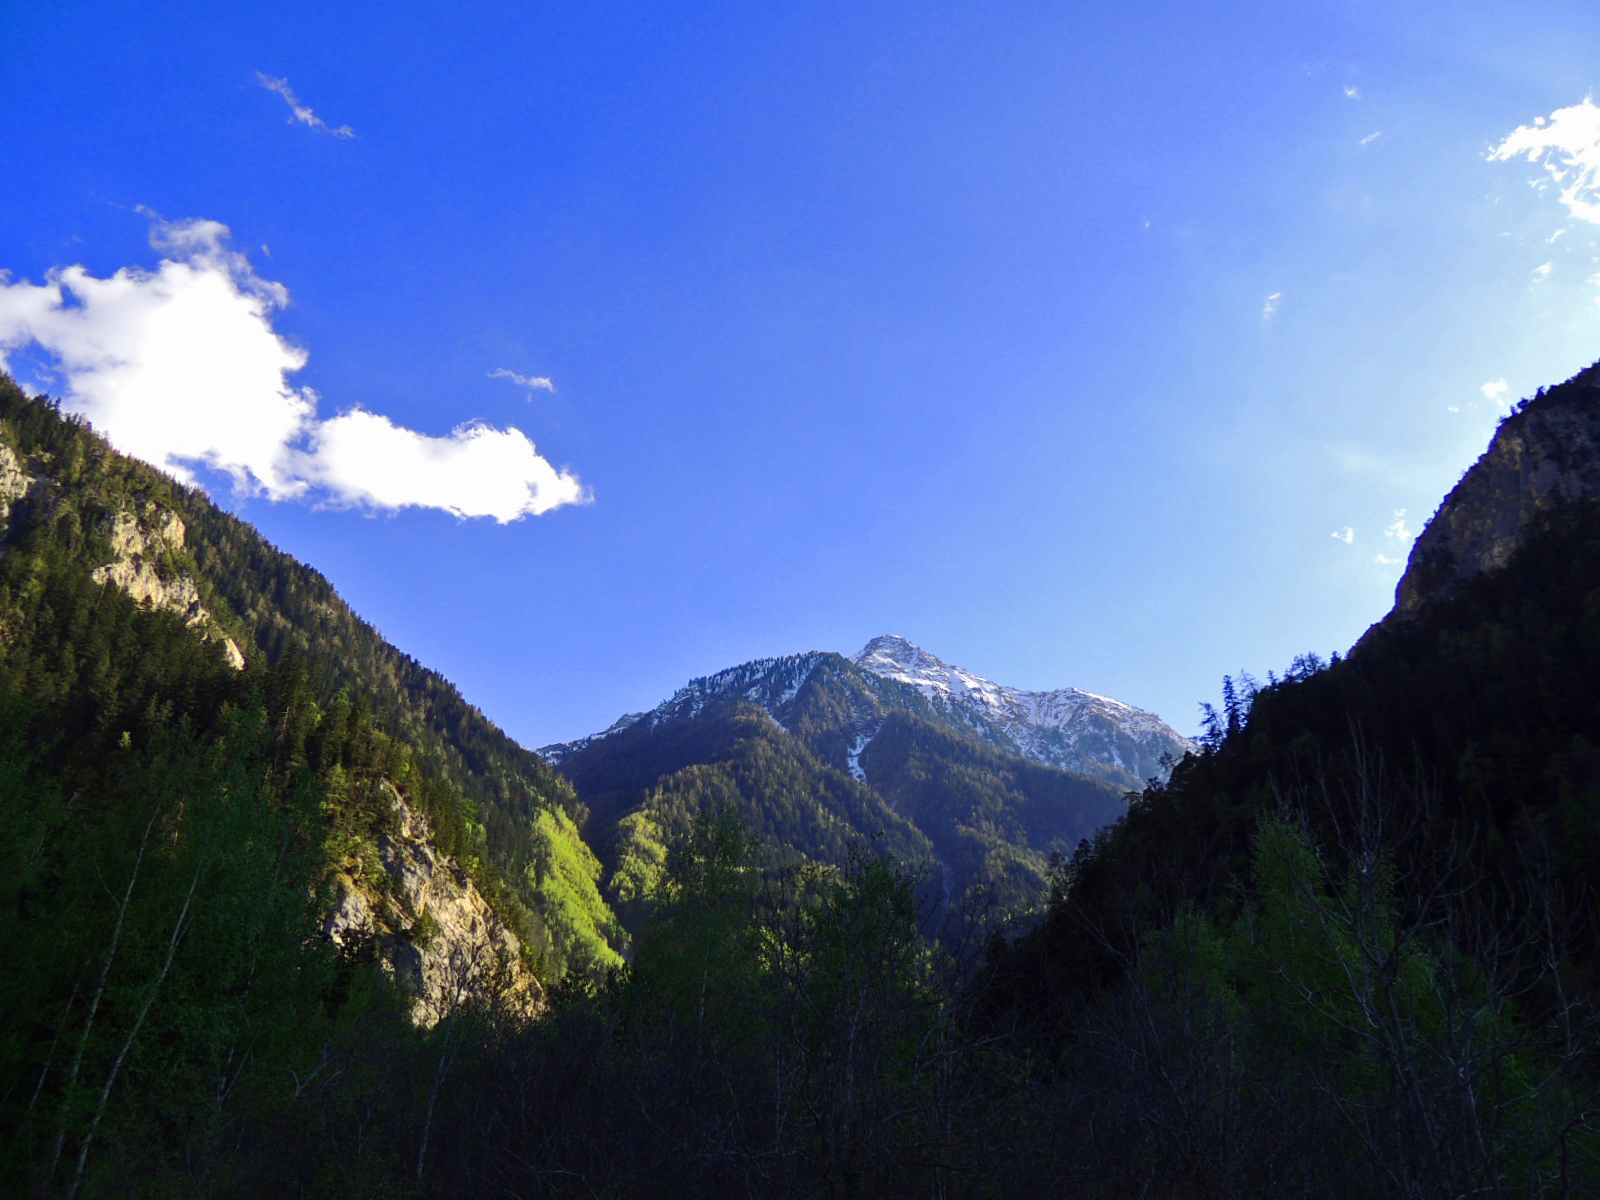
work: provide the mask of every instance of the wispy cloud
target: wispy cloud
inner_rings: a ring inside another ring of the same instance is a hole
[[[1498,404],[1505,405],[1504,398],[1509,390],[1509,383],[1502,378],[1482,384],[1480,390],[1486,398]]]
[[[1346,85],[1343,90],[1345,97],[1352,99],[1358,99],[1362,97],[1358,87],[1354,85]]]
[[[1553,269],[1553,261],[1549,261],[1533,269],[1533,273],[1542,281],[1548,279]]]
[[[359,407],[324,421],[317,416],[318,395],[287,380],[307,363],[307,354],[274,331],[274,316],[290,299],[283,285],[259,277],[244,256],[227,247],[228,228],[214,221],[156,222],[150,241],[164,256],[154,272],[127,267],[102,280],[78,265],[50,271],[42,285],[0,277],[0,367],[16,352],[35,346],[52,357],[66,388],[62,406],[85,417],[120,450],[149,462],[188,482],[195,482],[194,467],[205,466],[231,475],[237,493],[377,509],[431,506],[464,517],[489,516],[503,523],[589,499],[577,476],[552,466],[521,431],[468,422],[441,438],[406,429]]]
[[[528,389],[530,394],[535,390],[544,390],[552,393],[556,390],[552,380],[548,377],[538,376],[525,376],[504,368],[498,368],[488,373],[488,378],[505,378],[524,388]]]
[[[1395,510],[1395,519],[1385,530],[1385,536],[1403,541],[1410,541],[1414,536],[1406,525],[1406,509]]]
[[[1554,181],[1563,186],[1559,197],[1572,217],[1600,224],[1600,110],[1590,97],[1579,104],[1556,110],[1548,117],[1536,117],[1531,125],[1520,126],[1489,151],[1490,161],[1509,161],[1518,156],[1525,156],[1530,162],[1542,164]]]
[[[1352,527],[1347,526],[1332,533],[1332,537],[1343,542],[1348,545],[1353,543],[1355,533]]]
[[[1368,146],[1382,136],[1382,131],[1374,131],[1374,132],[1359,140],[1359,145],[1363,147]]]
[[[1270,320],[1274,317],[1280,306],[1283,294],[1282,292],[1275,292],[1267,297],[1263,305],[1262,314],[1262,320]]]
[[[1382,565],[1398,565],[1402,560],[1388,557],[1387,555],[1380,553],[1374,557],[1374,563]]]
[[[262,86],[280,95],[291,109],[290,123],[297,122],[337,138],[352,138],[356,135],[349,125],[333,127],[315,115],[310,107],[302,104],[291,89],[286,78],[275,78],[258,71],[256,77]]]

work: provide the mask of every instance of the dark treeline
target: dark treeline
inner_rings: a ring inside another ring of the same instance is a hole
[[[1600,510],[1582,505],[1552,514],[1509,563],[1412,619],[1375,626],[1346,660],[1300,659],[1284,679],[1228,681],[1203,754],[1192,756],[1064,865],[1047,921],[993,957],[987,1004],[998,1019],[1052,1031],[1064,1056],[1083,1052],[1085,1029],[1156,986],[1151,973],[1179,938],[1182,970],[1158,970],[1161,986],[1187,979],[1194,1026],[1131,1051],[1129,1079],[1156,1070],[1185,1116],[1159,1135],[1162,1179],[1172,1171],[1247,1179],[1251,1188],[1284,1189],[1283,1164],[1315,1162],[1342,1142],[1350,1152],[1338,1190],[1375,1195],[1583,1195],[1595,1190],[1596,1007],[1600,943],[1594,890],[1600,847]],[[1221,1114],[1232,1104],[1265,1122],[1267,1143],[1243,1152]],[[1307,941],[1293,952],[1276,942],[1285,927]]]

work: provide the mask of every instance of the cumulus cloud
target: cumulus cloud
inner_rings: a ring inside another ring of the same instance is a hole
[[[1406,509],[1395,510],[1395,520],[1385,530],[1385,536],[1403,541],[1411,540],[1414,536],[1406,526]]]
[[[1548,117],[1537,117],[1531,125],[1520,126],[1489,152],[1490,161],[1507,161],[1524,155],[1530,162],[1542,164],[1555,182],[1563,187],[1559,197],[1572,217],[1600,224],[1600,110],[1589,97],[1579,104],[1556,110]]]
[[[1533,273],[1542,281],[1548,279],[1553,269],[1553,262],[1547,262],[1534,269]]]
[[[440,508],[462,517],[489,516],[503,523],[589,498],[575,475],[555,469],[520,431],[469,423],[440,438],[397,427],[386,418],[359,408],[325,421],[318,418],[316,393],[287,379],[306,364],[307,353],[278,336],[272,318],[290,299],[282,285],[259,277],[244,256],[226,247],[227,227],[207,220],[154,224],[151,241],[164,257],[154,272],[127,267],[102,280],[80,266],[52,270],[41,285],[0,276],[0,367],[16,352],[36,346],[50,356],[64,386],[63,407],[86,417],[116,447],[192,484],[197,465],[227,473],[239,493],[390,510],[411,506]]]
[[[448,437],[432,437],[397,426],[384,416],[358,409],[318,424],[311,435],[312,450],[301,458],[304,474],[346,503],[389,509],[413,506],[440,508],[460,516],[492,516],[504,523],[527,514],[537,515],[586,498],[577,478],[558,471],[537,454],[533,443],[516,428],[500,431],[475,421],[458,427]]]
[[[1275,292],[1267,297],[1264,303],[1262,311],[1262,320],[1269,320],[1274,316],[1280,307],[1282,296],[1282,292]]]
[[[1343,542],[1348,545],[1353,543],[1355,534],[1352,527],[1347,526],[1332,533],[1332,537]]]
[[[290,87],[286,78],[275,78],[258,71],[255,76],[263,87],[281,96],[291,109],[290,123],[297,122],[337,138],[352,138],[356,135],[349,125],[332,127],[315,115],[311,108],[300,103]]]
[[[548,377],[536,376],[525,376],[504,368],[499,368],[489,372],[488,378],[507,378],[516,384],[529,390],[531,400],[531,393],[535,390],[544,390],[552,393],[556,390],[552,380]]]
[[[1488,399],[1502,405],[1506,402],[1504,398],[1509,390],[1508,382],[1503,378],[1487,382],[1481,386],[1480,391]]]

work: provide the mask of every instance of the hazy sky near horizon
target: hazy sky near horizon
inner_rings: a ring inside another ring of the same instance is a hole
[[[979,674],[1024,688],[1078,686],[1152,709],[1188,733],[1225,672],[1281,670],[1297,652],[1343,650],[1388,608],[1412,538],[1515,400],[1600,358],[1600,26],[1592,4],[922,4],[109,4],[1,4],[0,352],[18,379],[84,412],[119,445],[191,478],[332,581],[359,612],[530,746],[578,736],[661,700],[688,679],[753,657],[859,646],[891,631]]]

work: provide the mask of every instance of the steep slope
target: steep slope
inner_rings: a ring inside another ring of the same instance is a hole
[[[1457,595],[1467,581],[1508,564],[1533,530],[1550,514],[1600,496],[1600,363],[1520,404],[1498,427],[1487,450],[1446,497],[1415,542],[1405,572],[1397,588],[1394,617],[1410,618],[1431,602]]]
[[[1561,929],[1560,945],[1546,947],[1592,998],[1600,994],[1600,929],[1589,897],[1600,866],[1600,389],[1593,369],[1518,406],[1419,537],[1393,612],[1367,632],[1348,657],[1325,664],[1302,658],[1286,677],[1232,704],[1202,752],[1181,762],[1166,785],[1151,789],[1073,865],[1062,918],[1018,950],[1004,984],[1025,995],[1054,988],[1077,1004],[1122,972],[1116,952],[1190,908],[1226,919],[1256,872],[1255,842],[1264,824],[1292,812],[1344,870],[1380,848],[1401,911],[1443,923],[1437,904],[1454,904],[1448,919],[1484,946],[1535,946],[1540,935],[1521,925],[1530,903]],[[1495,968],[1536,973],[1537,961]],[[1513,928],[1520,939],[1495,941],[1495,930]]]
[[[590,837],[611,869],[610,887],[625,906],[646,894],[669,841],[697,810],[726,803],[739,809],[773,851],[837,864],[870,838],[903,862],[928,866],[941,894],[951,900],[982,896],[1004,908],[1028,908],[1042,893],[1052,850],[1067,850],[1121,812],[1123,786],[1032,761],[1019,754],[1003,729],[929,695],[913,683],[875,673],[835,653],[757,660],[693,681],[650,713],[630,714],[599,735],[540,750],[572,780],[591,815]]]
[[[482,882],[505,924],[547,974],[617,960],[607,939],[621,934],[593,886],[574,903],[572,882],[591,870],[592,858],[574,831],[583,814],[570,785],[471,707],[453,686],[386,642],[350,610],[322,575],[271,547],[252,527],[220,510],[200,492],[113,451],[89,429],[0,378],[0,487],[5,555],[49,564],[65,578],[81,571],[86,584],[120,592],[151,610],[171,613],[193,637],[216,648],[231,671],[247,674],[295,659],[314,703],[326,709],[343,696],[386,736],[407,747],[407,757],[436,793],[435,810],[451,810],[451,858],[479,862]],[[12,647],[25,652],[34,632],[35,616],[16,591],[0,598],[0,625]],[[103,724],[117,721],[116,713],[100,710],[92,719]],[[13,569],[37,577],[40,566],[12,563]],[[94,709],[86,696],[61,698]]]

